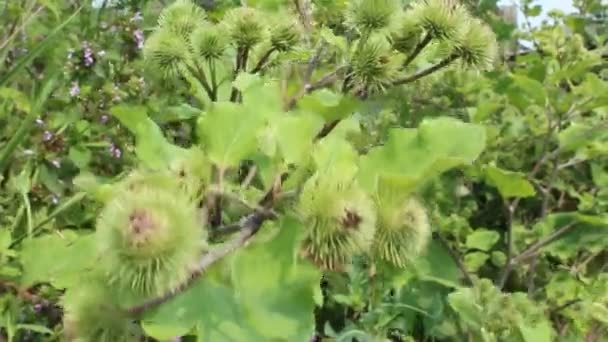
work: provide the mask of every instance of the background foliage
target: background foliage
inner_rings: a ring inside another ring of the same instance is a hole
[[[109,332],[128,332],[129,340],[253,341],[602,341],[608,338],[608,89],[606,4],[598,0],[575,1],[579,14],[550,13],[550,20],[533,29],[524,21],[541,13],[534,1],[523,1],[524,29],[519,29],[497,16],[495,1],[463,1],[468,16],[448,16],[446,11],[455,1],[289,1],[275,0],[237,1],[193,1],[206,20],[172,5],[173,1],[140,0],[83,2],[46,0],[0,1],[0,341],[62,341],[81,328],[92,334],[86,341],[120,340]],[[210,242],[188,287],[156,295],[116,292],[94,270],[108,264],[109,257],[97,259],[99,214],[111,200],[131,201],[121,187],[145,170],[168,171],[169,176],[151,181],[150,186],[205,190],[190,193],[203,213],[200,224]],[[389,214],[370,214],[370,209],[408,197],[416,198],[426,214],[413,233],[390,235],[360,254],[359,235],[322,235],[332,227],[319,218],[333,217],[330,209],[346,201],[359,219],[384,228],[390,226]],[[505,49],[516,39],[530,41],[531,51]],[[417,3],[432,7],[417,8],[416,16],[400,15]],[[66,307],[76,312],[79,324],[66,319]],[[502,47],[493,60],[494,37]],[[199,31],[190,32],[191,24],[204,24]],[[353,178],[354,189],[341,187]]]

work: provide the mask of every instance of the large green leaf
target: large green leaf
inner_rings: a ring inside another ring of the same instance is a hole
[[[72,13],[68,18],[57,26],[41,41],[23,57],[13,64],[13,67],[0,77],[0,87],[2,87],[10,81],[22,71],[29,63],[46,49],[53,44],[54,41],[58,38],[60,33],[76,18],[84,6],[80,6],[77,10]]]
[[[280,154],[286,163],[300,164],[310,157],[313,146],[313,138],[322,126],[323,122],[321,118],[313,115],[284,115],[272,120],[269,127],[269,130],[264,133],[269,133],[274,139],[276,144],[272,149],[278,148]]]
[[[415,260],[413,267],[418,277],[423,280],[430,281],[449,287],[458,287],[459,285],[461,274],[458,267],[444,246],[436,241],[431,241],[424,255]]]
[[[528,197],[536,195],[535,189],[529,181],[525,179],[525,175],[520,172],[515,172],[502,169],[492,165],[489,165],[484,172],[488,183],[496,187],[503,198],[518,197]]]
[[[39,282],[47,282],[58,288],[65,288],[76,283],[83,272],[93,266],[96,262],[96,252],[94,234],[87,234],[79,235],[72,231],[63,231],[65,232],[45,235],[24,241],[21,249],[20,258],[23,269],[22,285],[29,286]]]
[[[311,336],[314,327],[313,312],[315,304],[314,297],[319,289],[320,273],[312,265],[299,261],[296,254],[299,241],[300,224],[292,218],[283,219],[280,230],[274,235],[259,236],[250,246],[240,250],[231,259],[231,263],[217,264],[190,288],[145,317],[143,327],[149,335],[161,340],[167,340],[175,336],[183,335],[196,327],[198,331],[199,340],[212,342],[233,341],[267,341],[271,340],[302,341]],[[231,280],[221,280],[220,267],[231,265]]]
[[[388,140],[384,146],[374,148],[366,155],[361,158],[360,178],[363,185],[369,190],[374,191],[379,179],[383,178],[401,186],[404,192],[413,191],[417,186],[447,170],[462,165],[470,164],[477,158],[484,148],[486,139],[484,126],[466,123],[452,118],[442,117],[424,120],[417,129],[394,129],[389,132]]]
[[[482,229],[479,229],[468,235],[466,239],[466,244],[467,248],[478,249],[484,251],[489,251],[500,238],[499,232]]]
[[[608,216],[605,215],[601,216],[587,215],[576,212],[571,212],[567,213],[556,213],[548,216],[538,224],[538,228],[544,236],[548,236],[555,231],[567,226],[572,227],[558,239],[545,247],[545,250],[551,254],[559,257],[565,259],[576,256],[580,250],[599,250],[608,248]]]
[[[198,134],[211,160],[219,166],[223,168],[236,166],[241,160],[254,154],[258,146],[257,141],[258,133],[264,125],[266,116],[263,108],[256,109],[251,107],[229,102],[216,102],[209,110],[198,122]]]
[[[321,89],[305,96],[298,101],[298,107],[305,111],[316,113],[322,116],[328,121],[339,120],[347,117],[353,113],[357,109],[360,104],[356,99],[349,96],[338,94],[328,89]]]
[[[458,314],[461,320],[462,320],[468,325],[472,327],[479,328],[483,325],[484,319],[484,314],[483,309],[476,301],[474,290],[470,288],[462,288],[460,290],[450,293],[447,298],[450,305]]]
[[[238,252],[234,260],[232,271],[232,277],[239,301],[246,313],[248,319],[258,332],[270,340],[303,341],[310,337],[314,329],[314,318],[315,296],[319,290],[320,272],[310,264],[299,260],[297,256],[302,228],[301,223],[290,217],[284,219],[276,236],[269,242],[259,242]]]
[[[211,274],[207,274],[190,288],[145,317],[141,325],[147,334],[159,340],[166,341],[174,337],[184,335],[193,329],[197,328],[200,341],[208,342],[223,341],[264,341],[252,326],[246,321],[239,303],[234,296],[232,289],[218,282]]]
[[[536,80],[523,75],[513,75],[512,77],[516,85],[521,91],[524,94],[529,97],[539,105],[544,105],[547,97],[547,92],[546,94],[545,88],[542,83]]]
[[[147,167],[157,169],[162,169],[168,167],[176,158],[185,156],[186,150],[169,143],[156,123],[148,117],[145,107],[139,106],[118,105],[109,110],[129,131],[135,135],[136,143],[136,153],[139,160]]]
[[[564,151],[574,151],[592,144],[595,139],[602,139],[608,142],[608,125],[591,125],[583,123],[572,123],[570,126],[559,133],[559,140],[560,148]]]

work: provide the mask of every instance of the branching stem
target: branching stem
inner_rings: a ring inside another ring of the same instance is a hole
[[[395,86],[403,85],[404,84],[411,83],[431,74],[435,72],[448,66],[461,56],[455,52],[447,57],[436,64],[426,69],[424,69],[410,76],[394,81],[393,84]]]
[[[404,68],[410,65],[413,61],[423,50],[431,41],[432,40],[432,36],[431,34],[427,32],[425,36],[416,46],[410,55],[408,56],[403,65]]]
[[[253,74],[259,73],[266,65],[269,59],[273,52],[277,50],[273,47],[268,50],[265,53],[260,59],[254,68],[251,72]]]
[[[172,299],[189,288],[203,275],[207,272],[209,268],[224,257],[233,252],[245,244],[255,235],[262,225],[270,216],[267,214],[257,212],[246,216],[241,225],[240,233],[223,245],[212,250],[208,253],[202,256],[198,263],[197,268],[193,271],[188,279],[176,288],[169,291],[161,296],[153,298],[140,304],[127,309],[127,314],[133,317],[140,317],[143,313],[164,303]]]

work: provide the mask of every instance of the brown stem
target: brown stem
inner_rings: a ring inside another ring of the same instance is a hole
[[[460,270],[462,275],[466,281],[467,285],[471,286],[474,284],[473,280],[470,275],[460,257],[450,246],[447,240],[438,232],[436,235],[440,242],[448,252]]]
[[[413,61],[432,40],[432,37],[430,33],[426,33],[425,37],[418,43],[410,55],[408,56],[403,65],[404,68],[410,65]]]
[[[238,75],[240,71],[246,71],[247,67],[247,63],[249,51],[249,47],[237,47],[236,67],[234,73],[234,80]],[[237,88],[233,87],[231,92],[230,99],[231,102],[236,102],[239,98],[239,92]]]
[[[429,75],[439,70],[448,66],[460,57],[460,55],[456,53],[453,53],[441,61],[434,65],[428,68],[418,72],[410,76],[394,81],[393,84],[395,86],[401,85],[413,82],[419,79]]]
[[[261,71],[265,66],[267,62],[272,54],[272,53],[277,50],[273,47],[266,51],[266,52],[260,59],[254,68],[250,73],[255,74]]]
[[[286,110],[290,110],[296,105],[297,101],[305,95],[322,88],[332,84],[336,81],[339,73],[344,67],[339,67],[335,70],[330,72],[325,75],[319,80],[311,84],[307,82],[292,98],[290,98],[286,105]]]
[[[240,225],[240,233],[224,245],[213,250],[203,256],[199,261],[196,269],[191,274],[188,280],[184,282],[174,289],[158,297],[153,298],[126,310],[127,314],[133,317],[138,317],[148,310],[156,307],[168,301],[189,288],[203,275],[207,272],[210,267],[223,258],[248,242],[258,231],[262,225],[271,215],[264,213],[256,212],[245,217]]]
[[[576,226],[575,221],[566,225],[544,238],[540,239],[529,247],[523,252],[514,257],[508,262],[501,275],[497,284],[497,285],[501,290],[503,288],[510,273],[513,269],[517,265],[525,260],[535,256],[539,253],[542,248],[558,239],[563,235],[568,232]]]

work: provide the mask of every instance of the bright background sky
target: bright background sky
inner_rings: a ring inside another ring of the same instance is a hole
[[[572,4],[572,0],[534,0],[532,5],[542,5],[542,13],[539,17],[531,18],[530,19],[532,26],[539,25],[542,21],[542,20],[547,18],[547,12],[553,9],[558,9],[567,13],[572,12],[576,10]],[[498,4],[507,4],[520,3],[516,0],[501,0]],[[523,19],[521,12],[519,22],[522,23]]]

